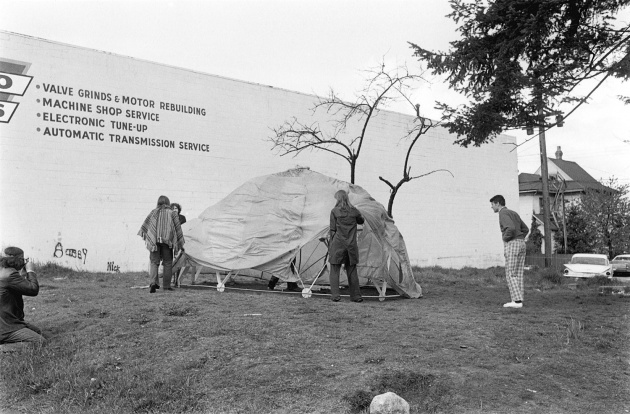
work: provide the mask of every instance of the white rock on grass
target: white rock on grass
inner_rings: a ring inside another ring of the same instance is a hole
[[[374,397],[370,405],[369,414],[409,414],[409,405],[403,398],[392,392],[386,392],[388,393],[381,394]]]

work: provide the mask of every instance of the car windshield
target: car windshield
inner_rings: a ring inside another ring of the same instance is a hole
[[[608,261],[604,258],[592,257],[573,257],[571,261],[571,264],[579,264],[600,265],[606,265]]]
[[[630,261],[630,256],[619,256],[612,259],[615,261]]]

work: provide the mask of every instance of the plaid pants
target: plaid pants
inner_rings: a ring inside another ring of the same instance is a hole
[[[522,301],[524,296],[524,281],[523,277],[526,252],[526,247],[524,239],[516,239],[508,242],[504,242],[504,247],[506,278],[512,301]]]

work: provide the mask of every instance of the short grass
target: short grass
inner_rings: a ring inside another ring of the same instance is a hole
[[[25,299],[27,319],[43,328],[51,338],[45,348],[0,354],[0,406],[8,413],[367,413],[372,396],[391,390],[409,401],[412,413],[622,413],[630,411],[630,299],[598,295],[596,283],[569,286],[557,275],[545,270],[526,273],[526,307],[519,310],[501,308],[509,296],[501,268],[452,270],[435,267],[414,269],[425,295],[422,299],[367,300],[359,305],[346,300],[334,304],[324,297],[303,298],[297,294],[181,289],[153,294],[133,286],[148,285],[147,273],[107,274],[80,273],[49,265],[40,268],[40,296]]]

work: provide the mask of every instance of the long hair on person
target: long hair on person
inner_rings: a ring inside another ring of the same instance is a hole
[[[336,207],[341,207],[339,208],[346,209],[353,208],[354,206],[350,203],[349,199],[348,194],[345,190],[340,190],[335,193],[334,198],[337,200]]]
[[[166,208],[170,207],[170,201],[168,197],[163,195],[162,195],[158,198],[157,207],[158,208]]]

